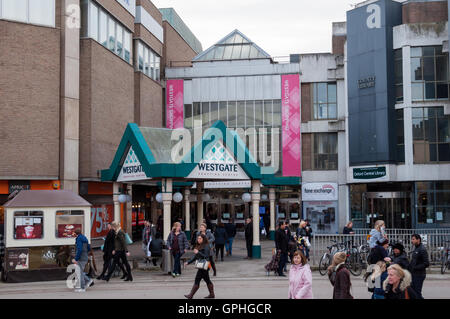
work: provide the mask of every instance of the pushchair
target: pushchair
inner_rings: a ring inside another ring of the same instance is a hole
[[[271,271],[273,271],[277,276],[278,272],[279,263],[280,261],[281,251],[277,251],[274,249],[273,248],[272,255],[273,253],[271,261],[266,265],[265,264],[266,275],[269,276]]]

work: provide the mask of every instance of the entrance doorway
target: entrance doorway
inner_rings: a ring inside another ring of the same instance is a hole
[[[362,195],[363,203],[363,218],[367,228],[372,228],[376,220],[384,220],[386,227],[391,229],[395,228],[406,229],[412,229],[411,206],[411,193],[407,192],[367,192]]]

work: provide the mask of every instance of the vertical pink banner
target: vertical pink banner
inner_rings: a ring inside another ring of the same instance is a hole
[[[282,78],[282,155],[282,176],[288,176],[301,177],[301,124],[300,101],[300,79],[298,74],[293,74],[291,75],[283,75]]]
[[[166,127],[170,129],[184,128],[184,121],[183,117],[184,109],[184,84],[183,80],[167,80],[166,91]]]

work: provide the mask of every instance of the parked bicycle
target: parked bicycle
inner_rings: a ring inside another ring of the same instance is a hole
[[[319,262],[319,273],[323,276],[327,274],[327,270],[330,265],[331,265],[333,258],[334,254],[340,251],[343,251],[345,248],[342,243],[338,243],[338,242],[334,240],[330,240],[335,243],[327,247],[328,251],[328,252],[324,253]]]
[[[351,273],[355,276],[360,276],[362,272],[364,265],[364,263],[360,253],[357,247],[358,246],[353,245],[353,241],[347,241],[342,245],[344,245],[346,254],[347,254],[346,265],[350,272]]]

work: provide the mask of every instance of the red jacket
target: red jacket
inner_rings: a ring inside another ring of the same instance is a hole
[[[329,277],[331,282],[334,287],[333,294],[333,299],[354,299],[350,292],[351,284],[350,277],[350,273],[343,262],[335,267],[336,274],[334,283],[330,272]]]

